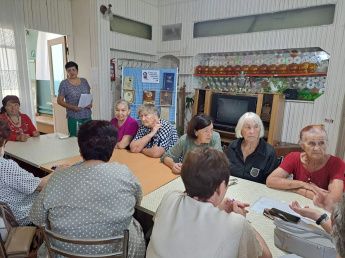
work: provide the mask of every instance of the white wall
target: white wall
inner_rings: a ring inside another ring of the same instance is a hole
[[[342,113],[345,90],[343,83],[342,73],[345,69],[345,44],[342,43],[344,38],[345,12],[344,1],[318,0],[295,0],[291,1],[277,0],[249,0],[245,1],[237,0],[192,0],[188,1],[176,0],[161,0],[159,4],[159,25],[182,23],[182,37],[180,41],[160,42],[158,49],[158,55],[165,55],[170,54],[177,55],[187,55],[194,56],[200,53],[234,52],[279,49],[289,49],[311,47],[320,47],[328,52],[331,56],[328,73],[326,93],[312,104],[292,103],[287,103],[285,111],[281,141],[292,142],[297,142],[299,132],[306,124],[324,124],[330,138],[328,152],[335,155],[337,147],[343,141],[338,141],[338,136],[342,136]],[[336,12],[333,25],[275,31],[261,32],[224,36],[193,39],[193,22],[200,21],[235,17],[294,9],[325,4],[336,3]],[[185,67],[184,72],[188,73],[190,69],[190,58],[180,59],[180,67]],[[343,147],[338,147],[337,153],[339,157],[344,157]],[[192,76],[185,74],[183,80],[190,81]],[[327,123],[324,119],[333,119],[334,123]],[[161,39],[161,31],[159,27],[158,32],[158,38]]]
[[[24,10],[25,28],[30,29],[54,33],[62,35],[72,35],[72,26],[71,5],[70,0],[23,0]]]
[[[109,120],[113,115],[113,105],[115,97],[113,89],[118,82],[112,84],[110,81],[109,64],[111,58],[120,56],[123,58],[133,59],[133,55],[138,57],[139,60],[152,60],[155,56],[158,42],[157,39],[158,9],[157,0],[97,0],[97,4],[94,7],[98,23],[97,31],[98,39],[98,62],[99,86],[100,84],[99,92],[102,103],[100,107],[100,118]],[[113,32],[110,31],[109,21],[105,20],[99,10],[101,4],[108,6],[108,4],[112,4],[112,10],[114,14],[140,22],[152,25],[152,40],[148,40],[134,37]]]

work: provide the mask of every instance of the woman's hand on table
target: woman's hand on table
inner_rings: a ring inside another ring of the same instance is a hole
[[[332,212],[333,208],[334,208],[335,204],[330,193],[329,192],[321,191],[316,191],[318,192],[314,195],[313,200],[314,205],[325,210],[329,212]]]
[[[72,166],[68,165],[70,164],[61,164],[63,165],[58,165],[60,166],[56,167],[55,171],[61,170]]]
[[[40,136],[40,132],[38,131],[34,131],[32,133],[34,138],[35,137],[39,137]]]
[[[18,135],[16,138],[16,141],[26,142],[28,138],[29,140],[30,136],[29,134],[20,134],[22,135]]]
[[[248,213],[248,212],[245,208],[249,207],[250,205],[246,203],[242,203],[238,201],[231,200],[227,197],[226,196],[218,206],[219,209],[222,210],[226,211],[227,213],[234,212],[243,216],[246,217],[246,213]]]
[[[312,209],[307,206],[306,205],[303,209],[297,201],[294,201],[289,207],[294,211],[304,217],[306,217],[316,221],[318,219],[319,219],[322,214],[320,211]]]
[[[310,183],[306,183],[306,181],[303,185],[303,188],[314,193],[315,194],[319,193],[317,192],[329,193],[329,191],[325,190],[321,188],[320,188],[314,184]]]
[[[175,174],[180,174],[181,173],[182,163],[174,163],[173,167],[172,168],[172,172]]]

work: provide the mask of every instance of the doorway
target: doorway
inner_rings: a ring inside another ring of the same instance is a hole
[[[27,52],[29,63],[29,68],[32,86],[33,99],[36,99],[35,106],[37,126],[39,131],[45,133],[57,132],[68,133],[65,113],[65,109],[56,104],[56,98],[60,81],[66,78],[64,72],[64,66],[67,60],[66,53],[66,36],[55,34],[32,30],[27,30],[26,39]],[[56,122],[56,118],[62,118],[61,122]],[[66,126],[66,130],[64,130],[64,123]]]

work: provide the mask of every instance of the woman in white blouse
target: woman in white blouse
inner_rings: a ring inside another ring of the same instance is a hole
[[[10,207],[15,216],[18,223],[22,226],[32,224],[28,218],[28,214],[31,207],[40,190],[42,189],[50,177],[51,174],[42,178],[35,177],[33,174],[23,169],[14,161],[3,158],[4,154],[5,142],[8,137],[11,136],[11,130],[6,120],[0,117],[0,149],[1,153],[0,160],[0,201],[7,203]]]

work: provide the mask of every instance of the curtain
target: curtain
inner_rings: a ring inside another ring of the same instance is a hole
[[[32,120],[34,124],[36,124],[32,96],[31,84],[29,74],[25,40],[25,29],[23,5],[23,0],[0,0],[0,97],[1,99],[7,95],[17,95],[21,101],[20,111],[28,115]]]

